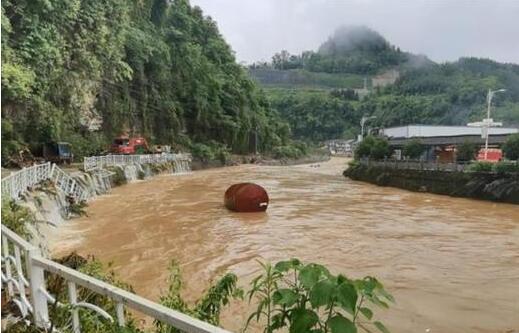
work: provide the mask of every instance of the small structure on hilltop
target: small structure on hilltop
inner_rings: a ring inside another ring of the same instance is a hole
[[[466,126],[446,126],[424,125],[409,125],[403,126],[380,129],[378,134],[387,138],[391,147],[395,150],[395,157],[399,159],[403,158],[402,149],[409,142],[418,140],[426,148],[422,156],[423,160],[446,162],[455,162],[457,147],[464,143],[471,143],[484,148],[486,138],[482,133],[481,128]],[[492,127],[488,129],[488,147],[494,152],[504,144],[508,136],[519,132],[519,128]],[[493,153],[488,155],[499,159],[500,154]],[[480,153],[478,159],[482,159]],[[490,160],[489,156],[486,160]]]
[[[269,198],[265,189],[259,185],[252,183],[239,183],[231,186],[226,190],[224,197],[224,206],[230,210],[238,212],[265,212],[269,203]]]

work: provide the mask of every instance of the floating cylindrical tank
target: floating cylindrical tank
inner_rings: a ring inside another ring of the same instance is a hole
[[[224,205],[230,210],[238,212],[262,212],[267,209],[269,202],[268,194],[264,188],[254,183],[239,183],[231,186],[226,190],[224,198]]]

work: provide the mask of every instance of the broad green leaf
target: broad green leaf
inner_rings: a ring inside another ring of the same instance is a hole
[[[353,314],[355,310],[358,296],[357,291],[353,285],[349,283],[343,283],[338,286],[338,294],[337,298],[342,307],[351,314]]]
[[[379,321],[375,321],[374,324],[381,332],[386,333],[390,333],[390,331]]]
[[[389,309],[389,305],[385,302],[379,299],[378,296],[374,295],[372,295],[369,299],[372,303],[379,306],[387,309],[388,307]]]
[[[371,320],[373,316],[373,314],[372,310],[369,310],[371,309],[364,307],[362,307],[358,310],[369,320]]]
[[[330,328],[331,332],[332,333],[356,333],[357,331],[356,327],[353,322],[343,316],[339,314],[337,314],[329,319],[327,323]]]
[[[299,274],[299,280],[305,288],[310,289],[318,282],[320,277],[324,274],[329,275],[328,270],[324,266],[315,264],[308,264],[302,268]]]
[[[298,294],[294,291],[290,289],[280,289],[276,291],[275,291],[273,295],[273,300],[274,304],[278,304],[283,305],[289,307],[296,303],[298,299]]]
[[[394,297],[390,294],[382,287],[378,290],[379,293],[389,301],[394,303],[395,302]]]
[[[297,259],[290,259],[292,260],[282,261],[278,262],[274,267],[277,271],[284,272],[285,272],[293,268],[297,267],[302,263]]]
[[[330,303],[335,293],[336,289],[336,285],[332,281],[328,280],[322,280],[315,284],[311,290],[309,296],[312,307],[316,308]]]
[[[290,319],[291,323],[290,328],[290,333],[300,333],[307,332],[315,325],[316,325],[319,320],[318,315],[314,311],[306,309],[297,309],[292,311],[290,315]]]

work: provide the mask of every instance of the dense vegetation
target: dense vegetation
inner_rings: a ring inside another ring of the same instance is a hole
[[[509,137],[505,143],[503,147],[503,151],[505,155],[505,157],[511,160],[515,160],[519,161],[519,134],[514,134]]]
[[[376,115],[375,125],[386,126],[403,125],[415,123],[457,125],[463,125],[471,121],[479,121],[486,116],[486,99],[488,89],[506,88],[507,92],[496,95],[493,101],[494,110],[492,117],[497,121],[502,121],[506,126],[519,125],[519,65],[498,63],[488,59],[462,58],[455,62],[442,64],[404,71],[394,85],[379,90],[368,96],[360,106],[360,113]]]
[[[124,133],[144,135],[154,143],[178,145],[189,148],[193,142],[205,144],[211,140],[239,153],[250,152],[249,138],[257,131],[261,150],[270,150],[275,146],[288,144],[289,128],[269,107],[267,99],[236,61],[232,51],[220,34],[214,21],[203,14],[200,8],[191,6],[188,0],[131,0],[73,1],[55,0],[39,2],[6,0],[2,2],[2,136],[4,156],[17,150],[25,143],[33,147],[49,141],[71,141],[77,156],[103,151],[111,137]]]
[[[341,137],[352,137],[356,132],[356,128],[361,116],[357,113],[356,105],[358,98],[352,90],[333,90],[329,91],[323,90],[274,89],[266,90],[273,108],[290,124],[291,132],[294,138],[316,142]]]

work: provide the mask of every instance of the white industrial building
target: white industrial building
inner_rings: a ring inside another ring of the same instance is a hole
[[[379,135],[385,136],[389,138],[418,138],[439,137],[462,136],[482,136],[482,128],[465,126],[417,125],[408,125],[406,126],[392,127],[379,130]],[[490,127],[489,130],[489,135],[505,135],[519,133],[519,128]]]

